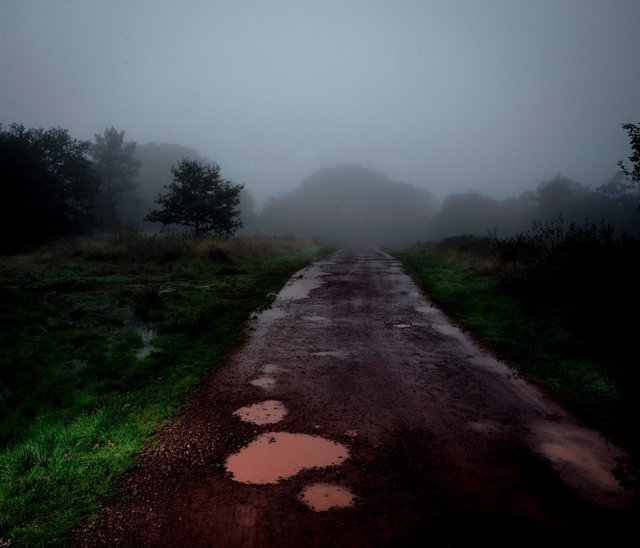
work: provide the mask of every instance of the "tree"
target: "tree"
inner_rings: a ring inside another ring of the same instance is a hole
[[[0,203],[0,248],[4,251],[12,251],[24,246],[40,243],[57,237],[74,235],[88,231],[95,226],[95,209],[99,183],[87,154],[91,143],[72,138],[66,129],[59,128],[43,129],[25,129],[21,124],[12,124],[7,131],[0,126],[0,189],[2,196]]]
[[[619,161],[618,164],[624,174],[628,177],[635,183],[640,184],[640,125],[626,123],[621,126],[627,131],[632,153],[628,158],[631,163],[631,171],[626,167],[623,161]]]
[[[115,227],[120,223],[121,209],[125,204],[134,205],[136,198],[134,193],[137,187],[135,180],[140,169],[140,161],[134,157],[136,142],[124,142],[124,131],[119,132],[113,127],[104,130],[103,134],[96,134],[94,142],[91,147],[91,154],[94,161],[95,169],[101,180],[101,199],[102,213],[105,226],[110,229]]]
[[[220,168],[216,163],[206,164],[190,159],[183,159],[176,168],[172,166],[171,171],[175,181],[166,186],[167,193],[159,195],[156,203],[160,205],[161,209],[150,211],[145,220],[151,222],[159,222],[164,225],[177,224],[192,228],[195,235],[200,236],[212,232],[217,235],[231,235],[242,226],[239,209],[240,197],[243,186],[220,178]]]

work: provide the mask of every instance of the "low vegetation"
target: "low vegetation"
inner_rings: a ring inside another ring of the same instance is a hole
[[[289,239],[195,239],[187,237],[146,237],[128,228],[111,237],[61,241],[26,254],[0,257],[0,420],[0,545],[37,546],[63,544],[71,528],[96,511],[114,479],[132,466],[134,456],[171,415],[202,374],[219,364],[224,354],[241,340],[246,320],[254,310],[264,306],[294,272],[324,254],[325,249]]]
[[[632,320],[640,308],[636,277],[640,263],[640,240],[627,238],[613,239],[612,228],[605,225],[565,226],[560,217],[546,224],[534,224],[532,230],[504,240],[466,236],[451,238],[436,244],[417,245],[396,253],[421,285],[442,308],[523,375],[539,384],[589,423],[602,429],[637,456],[640,449],[633,419],[640,414],[637,390],[640,373],[637,366],[636,322]]]

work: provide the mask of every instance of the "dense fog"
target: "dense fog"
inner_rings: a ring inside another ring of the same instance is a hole
[[[125,180],[112,184],[105,168],[97,170],[103,189],[94,206],[87,202],[72,220],[58,219],[55,234],[69,233],[72,225],[85,227],[94,207],[97,230],[112,230],[126,223],[141,223],[174,176],[170,170],[185,158],[218,165],[223,178],[242,186],[243,233],[306,235],[341,243],[354,241],[397,242],[440,238],[461,233],[508,235],[527,228],[533,219],[550,219],[562,214],[566,220],[616,223],[619,232],[637,232],[636,189],[616,165],[629,156],[629,140],[621,124],[639,122],[637,44],[640,4],[634,0],[438,1],[327,0],[322,2],[272,1],[97,2],[28,0],[0,2],[0,122],[5,133],[13,122],[34,129],[64,128],[73,140],[94,143],[111,127],[134,157]],[[99,168],[95,147],[75,151],[89,156]],[[34,133],[28,145],[38,149]],[[40,180],[35,171],[24,180]],[[147,224],[145,230],[158,230],[159,225]]]

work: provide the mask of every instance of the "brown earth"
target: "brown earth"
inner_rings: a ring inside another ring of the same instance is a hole
[[[592,545],[601,535],[610,542],[631,526],[634,497],[621,486],[626,454],[587,428],[472,342],[423,296],[393,257],[373,249],[346,249],[304,271],[282,290],[272,308],[255,319],[251,336],[224,366],[209,375],[185,412],[160,434],[158,444],[141,455],[138,466],[121,481],[100,519],[75,536],[79,545],[250,546],[367,546],[527,544],[560,539]],[[241,449],[255,440],[255,455]],[[277,479],[289,470],[293,475]]]

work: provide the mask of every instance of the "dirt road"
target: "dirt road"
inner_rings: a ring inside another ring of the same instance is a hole
[[[186,413],[162,433],[159,446],[143,455],[140,466],[125,479],[103,517],[77,539],[80,544],[195,546],[324,546],[447,545],[508,542],[525,545],[546,536],[594,539],[601,532],[609,537],[627,524],[629,498],[615,477],[626,456],[596,433],[580,426],[574,419],[470,341],[422,295],[394,258],[374,249],[346,249],[307,270],[280,293],[273,307],[256,319],[252,335],[223,368],[212,373]]]

